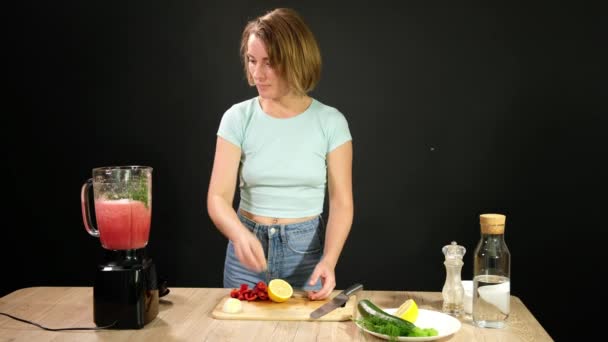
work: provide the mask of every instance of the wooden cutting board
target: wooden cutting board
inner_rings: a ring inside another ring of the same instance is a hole
[[[344,321],[351,320],[354,316],[357,300],[355,295],[351,295],[344,307],[337,308],[318,319],[312,319],[309,317],[310,313],[322,305],[328,302],[342,290],[335,290],[326,300],[318,301],[312,301],[307,298],[305,292],[295,291],[293,296],[287,301],[282,303],[278,303],[270,301],[241,301],[243,309],[240,313],[226,313],[222,310],[224,302],[229,298],[229,293],[219,301],[211,313],[213,318],[226,320],[270,320],[277,321],[281,320],[286,321]]]

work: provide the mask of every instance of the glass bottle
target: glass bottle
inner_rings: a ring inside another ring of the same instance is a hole
[[[465,247],[459,245],[453,240],[450,245],[447,245],[442,248],[442,251],[445,256],[444,264],[446,269],[446,279],[442,290],[443,302],[442,311],[455,316],[460,316],[464,310],[464,289],[461,280],[461,271],[463,264],[463,257],[466,251]]]
[[[503,328],[510,312],[510,253],[505,242],[504,235],[506,216],[501,214],[480,214],[481,238],[474,252],[473,289],[473,296],[472,319],[477,326],[488,328]]]

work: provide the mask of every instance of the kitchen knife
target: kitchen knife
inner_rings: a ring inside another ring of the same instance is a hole
[[[362,289],[363,289],[363,285],[358,283],[349,287],[337,295],[330,301],[316,309],[310,314],[310,318],[317,319],[321,317],[335,309],[344,305],[352,294]]]

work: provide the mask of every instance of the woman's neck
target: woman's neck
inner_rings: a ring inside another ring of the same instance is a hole
[[[278,118],[290,118],[302,113],[310,106],[313,99],[306,95],[307,94],[301,95],[290,94],[276,99],[270,99],[259,97],[260,104],[265,113]]]

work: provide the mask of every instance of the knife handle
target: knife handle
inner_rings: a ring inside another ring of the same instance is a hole
[[[344,290],[343,293],[347,296],[349,296],[358,291],[363,289],[363,285],[359,283],[357,283],[353,285]]]

